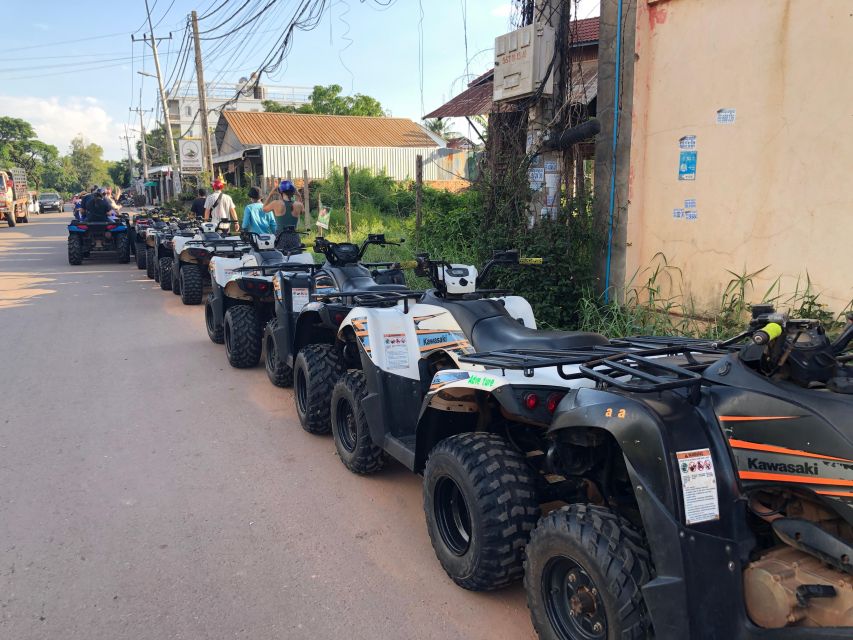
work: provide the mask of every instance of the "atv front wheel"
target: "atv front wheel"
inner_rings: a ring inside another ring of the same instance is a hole
[[[183,304],[188,305],[200,304],[202,300],[203,286],[203,282],[201,270],[197,264],[185,264],[180,269],[180,291]]]
[[[70,265],[81,265],[83,260],[83,252],[82,241],[80,237],[76,235],[70,235],[68,239],[68,261]]]
[[[336,448],[342,463],[351,471],[358,474],[369,474],[381,470],[385,463],[385,455],[382,449],[375,445],[370,435],[367,421],[362,402],[367,393],[365,374],[361,371],[348,371],[335,385],[331,400],[331,425]]]
[[[135,250],[136,264],[137,268],[141,270],[146,268],[146,246],[141,243],[135,243]]]
[[[145,262],[147,277],[151,279],[155,279],[155,269],[156,267],[154,255],[154,249],[150,247],[146,247],[145,256]]]
[[[217,325],[213,307],[213,294],[209,292],[205,305],[205,320],[207,332],[210,340],[216,344],[224,344],[224,328],[222,324]]]
[[[344,371],[341,353],[333,345],[323,344],[314,344],[304,347],[298,354],[294,364],[294,392],[297,414],[304,430],[315,435],[327,434],[331,431],[330,416],[330,401],[335,384]]]
[[[291,387],[293,384],[293,369],[280,359],[274,336],[277,326],[277,320],[273,319],[268,322],[265,328],[264,333],[265,366],[268,377],[272,384],[279,387]]]
[[[649,553],[643,544],[641,535],[625,520],[606,508],[592,505],[576,504],[561,508],[542,518],[532,535],[526,550],[525,583],[528,605],[534,627],[542,640],[582,640],[618,638],[628,640],[646,638],[649,624],[641,588],[651,577]]]
[[[225,348],[229,364],[236,368],[250,368],[256,366],[260,360],[262,343],[262,338],[260,326],[255,308],[251,306],[242,304],[230,307],[225,314],[223,329]]]
[[[121,234],[116,240],[116,244],[119,264],[126,264],[130,262],[130,248],[129,239],[126,234]]]
[[[172,257],[163,257],[165,258],[160,258],[158,267],[160,288],[165,291],[171,290],[172,284]]]
[[[523,576],[524,548],[537,521],[540,512],[533,472],[522,455],[499,436],[487,433],[464,433],[447,438],[436,445],[430,454],[424,471],[423,500],[428,530],[435,553],[446,572],[456,584],[473,592],[502,588]]]

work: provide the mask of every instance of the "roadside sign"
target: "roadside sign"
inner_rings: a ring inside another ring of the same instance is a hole
[[[202,147],[200,139],[188,138],[179,139],[180,168],[182,172],[191,173],[198,173],[202,171]]]

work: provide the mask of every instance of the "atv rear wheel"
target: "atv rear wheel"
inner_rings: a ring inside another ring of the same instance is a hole
[[[279,387],[291,387],[293,384],[293,370],[279,358],[275,340],[274,333],[277,327],[277,320],[273,319],[268,322],[265,328],[263,338],[265,354],[265,366],[268,377],[272,384]]]
[[[186,264],[180,267],[180,289],[182,302],[186,305],[193,305],[202,303],[203,284],[202,274],[200,268],[197,264]]]
[[[145,262],[147,277],[151,279],[155,279],[155,267],[156,269],[154,254],[154,249],[150,247],[146,247],[145,256]]]
[[[491,590],[504,587],[523,576],[524,548],[537,521],[540,511],[536,491],[534,474],[521,453],[514,449],[500,436],[486,433],[463,433],[445,439],[435,446],[428,458],[424,472],[423,500],[428,530],[436,555],[448,575],[461,587],[475,591]]]
[[[344,371],[341,354],[333,345],[323,344],[315,344],[304,347],[298,354],[294,364],[294,392],[297,414],[304,431],[318,435],[328,434],[331,430],[330,415],[330,401],[335,384]]]
[[[172,284],[171,288],[173,293],[176,295],[180,295],[180,264],[179,260],[173,258],[172,263],[170,276]]]
[[[158,267],[160,288],[165,291],[171,290],[172,284],[172,257],[164,257],[159,259],[159,263]]]
[[[81,265],[83,260],[83,252],[82,241],[80,237],[76,235],[69,235],[68,240],[68,261],[70,265]]]
[[[385,463],[385,452],[374,443],[370,436],[368,424],[362,403],[367,394],[366,381],[363,371],[348,371],[335,385],[331,400],[331,425],[336,448],[342,463],[351,471],[358,474],[368,474],[380,471]]]
[[[213,301],[213,294],[209,293],[205,305],[205,322],[208,335],[212,342],[216,344],[224,344],[224,330],[223,325],[216,325],[212,303]]]
[[[141,243],[135,243],[135,250],[136,264],[137,268],[141,270],[146,268],[146,246]]]
[[[129,239],[126,234],[122,233],[116,240],[116,244],[119,264],[126,264],[130,262],[130,246]]]
[[[625,520],[605,507],[577,503],[552,512],[541,520],[532,535],[526,551],[525,582],[528,604],[533,624],[540,638],[544,640],[607,640],[614,638],[629,640],[646,638],[649,624],[641,588],[651,577],[649,551],[644,547],[641,535]]]
[[[250,368],[256,366],[260,361],[262,342],[261,328],[255,308],[251,306],[241,304],[230,307],[225,314],[223,330],[226,355],[231,366],[237,368]]]

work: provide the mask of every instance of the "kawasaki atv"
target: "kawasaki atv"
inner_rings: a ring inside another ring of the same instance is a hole
[[[211,222],[203,222],[192,238],[179,237],[173,239],[172,282],[172,291],[181,297],[182,302],[186,305],[201,304],[205,285],[211,281],[208,269],[209,263],[214,254],[232,258],[239,258],[245,250],[249,249],[249,245],[238,236],[227,236],[231,224],[226,221],[218,226]]]
[[[174,219],[170,222],[167,228],[162,234],[158,234],[153,248],[154,280],[159,282],[161,290],[168,291],[172,289],[173,277],[172,273],[173,251],[174,238],[193,238],[197,231],[191,228],[195,221],[186,221]]]
[[[128,230],[129,241],[132,252],[135,257],[137,269],[146,269],[146,252],[145,235],[148,229],[153,225],[154,221],[149,215],[144,213],[134,215]]]
[[[274,287],[283,294],[276,297],[275,316],[267,325],[264,332],[265,360],[268,377],[277,386],[294,385],[298,416],[304,429],[312,433],[329,433],[328,411],[329,398],[337,376],[342,372],[342,354],[335,348],[335,337],[340,324],[354,303],[354,297],[392,291],[408,292],[399,263],[381,262],[372,263],[362,262],[365,251],[372,245],[384,246],[400,244],[386,239],[383,234],[371,234],[360,246],[352,243],[334,243],[322,238],[315,239],[314,252],[325,255],[325,263],[312,273],[283,271],[274,277]]]
[[[70,265],[81,265],[84,258],[90,258],[92,253],[112,252],[116,254],[118,263],[125,264],[130,261],[130,249],[128,235],[128,221],[126,216],[119,216],[115,221],[97,222],[91,222],[72,219],[67,228],[69,233],[67,244],[68,252],[68,261]]]
[[[840,338],[830,341],[818,320],[792,320],[764,305],[753,308],[754,319],[746,333],[718,346],[683,340],[674,346],[642,341],[618,354],[598,346],[590,349],[514,349],[462,356],[460,360],[489,369],[485,372],[441,371],[435,376],[417,423],[414,469],[424,472],[424,502],[436,551],[444,549],[448,560],[462,565],[475,545],[494,546],[479,566],[502,572],[507,559],[496,539],[525,550],[525,587],[534,626],[542,638],[723,638],[849,638],[853,636],[853,363],[853,316]],[[565,386],[538,387],[507,375],[555,367],[565,379]],[[368,417],[380,401],[370,389],[362,402]],[[566,506],[547,512],[535,523],[544,502],[561,502]],[[578,379],[595,383],[596,388],[570,388]]]
[[[249,368],[257,365],[261,356],[263,327],[274,314],[274,298],[273,275],[279,271],[311,273],[315,265],[311,254],[303,253],[304,247],[298,241],[298,236],[291,230],[297,240],[286,254],[274,249],[275,236],[244,232],[240,235],[249,247],[238,259],[213,255],[210,261],[212,288],[205,305],[205,318],[208,335],[214,343],[224,343],[229,364],[237,368]]]

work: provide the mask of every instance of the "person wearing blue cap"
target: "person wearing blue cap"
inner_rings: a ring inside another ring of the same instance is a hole
[[[277,228],[281,230],[287,227],[297,227],[304,210],[304,206],[296,199],[297,191],[295,185],[289,180],[281,180],[279,184],[270,191],[264,203],[263,212],[271,212],[274,214]],[[272,200],[276,193],[280,194],[281,200]]]

